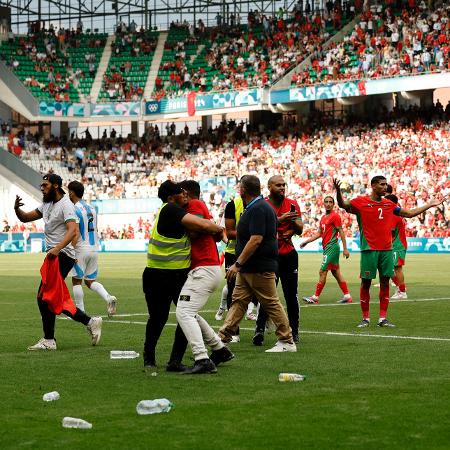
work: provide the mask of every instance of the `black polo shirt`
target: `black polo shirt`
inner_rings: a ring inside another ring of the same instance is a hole
[[[278,266],[277,219],[276,215],[272,207],[261,197],[253,203],[252,203],[245,209],[239,221],[237,228],[237,233],[236,256],[239,256],[252,235],[259,235],[263,236],[262,242],[254,253],[242,267],[241,272],[246,273],[269,272],[277,272]]]

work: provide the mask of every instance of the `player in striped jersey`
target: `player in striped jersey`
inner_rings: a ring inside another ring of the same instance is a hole
[[[84,311],[84,293],[82,287],[82,279],[89,288],[103,298],[107,304],[107,311],[109,316],[116,314],[117,298],[109,294],[101,283],[96,281],[98,270],[98,246],[97,223],[97,215],[95,209],[83,200],[84,188],[83,184],[77,181],[73,181],[68,184],[68,188],[70,200],[74,203],[77,217],[79,221],[79,236],[75,246],[76,256],[77,261],[71,272],[74,298],[77,307]]]
[[[349,253],[347,249],[346,240],[342,227],[342,221],[340,216],[337,212],[333,211],[335,204],[334,198],[327,195],[324,199],[324,205],[326,213],[320,220],[320,226],[318,232],[301,243],[300,248],[304,248],[308,243],[312,242],[321,237],[323,249],[323,259],[319,274],[319,282],[317,283],[315,293],[309,297],[303,297],[303,300],[307,303],[315,304],[319,303],[319,297],[325,285],[329,269],[337,282],[344,295],[337,303],[352,303],[352,298],[349,292],[347,284],[340,271],[339,262],[340,249],[338,239],[340,235],[343,246],[343,254],[345,258],[349,258]]]

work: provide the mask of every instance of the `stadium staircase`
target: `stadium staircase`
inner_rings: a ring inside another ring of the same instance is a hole
[[[156,49],[154,55],[145,87],[144,92],[144,99],[150,99],[155,85],[155,81],[158,74],[158,70],[163,56],[164,51],[164,47],[167,39],[168,33],[167,31],[163,32],[160,32]]]
[[[291,70],[285,74],[283,78],[282,78],[272,86],[272,89],[280,90],[281,89],[287,89],[291,87],[291,80],[294,73],[299,73],[305,70],[310,68],[312,63],[311,56],[309,56]],[[324,50],[328,49],[333,43],[342,41],[346,35],[347,35],[353,30],[355,26],[361,20],[359,15],[347,24],[338,32],[331,37],[323,46]]]
[[[104,75],[108,67],[111,54],[112,53],[111,46],[115,39],[115,35],[110,35],[107,39],[97,70],[95,78],[90,92],[90,97],[92,102],[97,102],[100,91],[102,87]]]
[[[41,174],[26,164],[24,162],[1,146],[0,147],[0,174],[7,179],[11,181],[11,183],[18,185],[26,192],[35,199],[40,200],[42,195],[39,189],[42,179]]]

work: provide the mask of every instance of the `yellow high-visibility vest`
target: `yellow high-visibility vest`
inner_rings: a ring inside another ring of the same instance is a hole
[[[148,246],[147,263],[147,267],[161,269],[183,269],[190,268],[191,262],[191,246],[189,238],[186,233],[180,238],[170,238],[163,236],[158,233],[157,228],[160,213],[167,203],[164,203],[159,210],[156,216]]]
[[[235,209],[235,216],[236,228],[244,209],[243,201],[241,197],[237,197],[232,201],[234,201]],[[234,239],[228,241],[227,246],[225,252],[231,254],[235,254],[236,252],[236,240]]]

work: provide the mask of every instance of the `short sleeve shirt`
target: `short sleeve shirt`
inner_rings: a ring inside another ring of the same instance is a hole
[[[42,215],[45,226],[44,230],[46,247],[46,251],[47,251],[59,244],[63,239],[67,230],[66,223],[72,221],[77,222],[77,218],[75,208],[67,195],[64,195],[58,202],[49,202],[41,204],[37,209]],[[75,250],[72,244],[68,244],[62,251],[70,257],[75,259]]]
[[[185,233],[185,229],[181,223],[181,221],[188,212],[176,204],[172,203],[169,203],[160,211],[158,221],[157,230],[159,234],[168,238],[172,238],[179,239],[183,237]]]
[[[324,251],[327,246],[337,244],[338,242],[339,231],[342,227],[342,221],[340,215],[334,211],[329,214],[323,215],[320,221],[320,225],[322,236],[322,244]]]
[[[264,238],[252,256],[246,261],[240,272],[246,273],[277,272],[278,268],[277,220],[276,214],[271,206],[262,198],[251,204],[244,210],[237,227],[237,233],[236,256],[238,258],[247,243],[253,235],[259,235]]]
[[[289,221],[278,224],[278,250],[280,255],[284,255],[292,252],[295,248],[292,242],[292,239],[283,239],[282,237],[285,232],[293,229],[293,223]],[[268,203],[274,210],[276,214],[277,218],[286,213],[290,211],[292,204],[298,216],[296,220],[301,219],[301,211],[297,201],[288,198],[284,198],[283,201],[279,207],[275,206],[270,200],[269,198],[265,198]]]
[[[191,239],[191,269],[197,268],[195,267],[220,265],[216,243],[212,235],[203,233],[202,233],[197,237]],[[199,200],[194,199],[189,201],[187,212],[201,218],[210,220],[212,217],[205,203]]]
[[[391,233],[394,214],[398,215],[401,208],[389,200],[383,198],[379,201],[374,201],[368,196],[360,196],[351,200],[352,213],[356,214],[360,230],[360,247],[361,251],[370,250],[376,250],[380,251],[392,249],[392,233]]]
[[[394,216],[393,221],[392,229],[393,237],[393,251],[402,251],[407,249],[406,226],[406,222],[404,218],[398,216]]]

